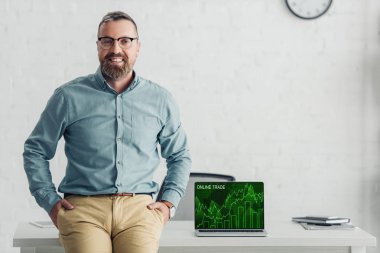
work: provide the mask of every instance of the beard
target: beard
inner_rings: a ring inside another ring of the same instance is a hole
[[[105,56],[103,60],[100,60],[101,70],[103,74],[107,77],[112,80],[117,80],[121,79],[127,75],[128,73],[132,71],[132,67],[130,65],[128,61],[128,58],[120,54],[118,54],[110,53]],[[112,65],[110,61],[111,56],[112,57],[122,57],[123,59],[123,64],[120,66]]]

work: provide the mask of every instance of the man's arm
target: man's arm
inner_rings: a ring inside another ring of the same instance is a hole
[[[28,178],[30,192],[35,198],[38,204],[49,214],[55,204],[61,200],[61,197],[57,194],[56,189],[52,181],[52,177],[49,167],[49,162],[55,155],[57,145],[59,140],[63,134],[67,125],[67,105],[63,93],[61,89],[57,89],[53,95],[49,100],[46,107],[42,113],[38,122],[31,134],[25,142],[23,155],[24,159],[24,168]]]
[[[161,156],[166,159],[167,165],[167,175],[163,184],[163,194],[160,200],[164,200],[170,202],[176,207],[177,207],[180,200],[184,194],[188,182],[191,166],[191,160],[186,135],[180,121],[179,109],[172,96],[168,93],[167,102],[167,106],[164,112],[166,122],[159,135],[159,142],[161,146]]]

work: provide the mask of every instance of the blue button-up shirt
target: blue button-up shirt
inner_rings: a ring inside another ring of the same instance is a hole
[[[166,159],[168,168],[162,199],[169,201],[177,206],[184,193],[188,180],[191,165],[186,136],[180,120],[178,107],[170,93],[165,89],[150,81],[135,75],[134,80],[125,91],[119,94],[109,86],[98,68],[97,73],[75,79],[55,90],[33,131],[25,143],[24,155],[24,166],[29,182],[30,190],[39,205],[49,213],[54,205],[61,199],[53,183],[48,161],[54,157],[59,139],[63,136],[65,140],[65,152],[67,159],[66,173],[58,188],[58,192],[86,195],[108,194],[125,192],[132,193],[156,193],[159,187],[157,183],[153,181],[153,175],[160,162],[160,155]]]

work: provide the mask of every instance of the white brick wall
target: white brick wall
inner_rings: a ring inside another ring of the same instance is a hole
[[[190,140],[194,163],[193,170],[234,174],[238,180],[263,180],[266,185],[266,219],[290,219],[290,216],[321,213],[351,217],[354,223],[380,237],[380,161],[379,157],[380,67],[380,2],[376,0],[357,1],[351,0],[335,0],[327,15],[313,21],[303,21],[291,15],[282,0],[272,1],[225,0],[113,1],[88,0],[83,1],[1,0],[0,5],[0,132],[0,198],[2,205],[0,211],[0,253],[19,252],[11,247],[11,239],[17,222],[49,218],[30,196],[22,163],[23,143],[31,131],[53,90],[61,84],[78,76],[94,72],[98,64],[95,43],[98,22],[105,13],[112,10],[125,10],[137,20],[143,47],[136,68],[138,74],[157,82],[171,90],[181,107],[183,121]],[[54,178],[57,186],[64,172],[65,159],[61,145],[51,165]],[[159,182],[165,170],[159,169],[156,177]],[[378,252],[375,248],[368,252]]]

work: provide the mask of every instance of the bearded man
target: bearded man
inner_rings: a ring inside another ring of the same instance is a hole
[[[180,120],[178,107],[172,96],[167,90],[155,83],[138,76],[133,69],[141,47],[136,23],[128,14],[121,12],[112,12],[105,15],[99,24],[98,31],[97,49],[100,65],[95,73],[75,79],[57,88],[47,104],[37,124],[24,144],[24,168],[28,178],[30,191],[40,206],[44,208],[59,231],[59,238],[67,253],[92,253],[96,252],[109,253],[142,253],[157,252],[159,245],[159,238],[164,225],[173,215],[175,209],[184,193],[189,177],[191,162],[186,136]],[[65,175],[57,190],[64,194],[64,199],[59,195],[52,180],[49,163],[56,153],[57,142],[64,136],[67,162]],[[153,180],[153,175],[160,162],[160,155],[167,160],[167,174],[165,178],[162,198],[154,201],[152,197],[160,187]]]

